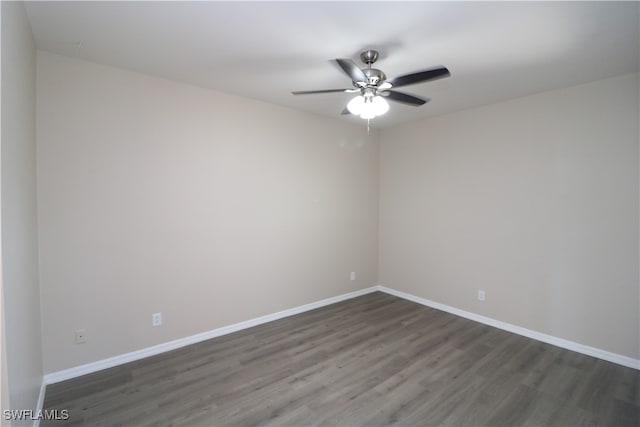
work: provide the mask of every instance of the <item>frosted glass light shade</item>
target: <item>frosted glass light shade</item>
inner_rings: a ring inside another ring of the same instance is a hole
[[[389,105],[388,103],[383,97],[379,96],[375,96],[372,101],[372,105],[375,116],[377,116],[385,114],[389,109]]]
[[[360,118],[365,119],[371,119],[375,117],[376,117],[376,115],[370,103],[366,104],[365,103],[365,107],[363,110],[360,115]]]
[[[351,114],[355,115],[359,115],[361,114],[365,104],[365,100],[363,96],[359,95],[355,97],[347,104],[347,108]]]
[[[347,105],[347,109],[351,114],[360,116],[363,119],[371,119],[386,113],[389,109],[389,106],[386,100],[380,96],[372,96],[370,93],[369,96],[365,96],[359,95],[353,98]]]

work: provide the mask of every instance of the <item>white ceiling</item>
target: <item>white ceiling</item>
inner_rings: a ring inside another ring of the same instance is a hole
[[[430,103],[418,108],[393,103],[388,114],[372,121],[373,126],[382,127],[599,79],[638,71],[640,46],[639,2],[258,2],[31,2],[26,5],[36,42],[39,49],[142,72],[313,113],[358,122],[359,118],[338,115],[353,95],[340,93],[294,96],[289,91],[352,87],[350,80],[330,59],[351,56],[359,65],[358,55],[363,48],[376,48],[382,56],[375,65],[391,77],[441,65],[447,66],[453,75],[449,78],[402,88],[402,91],[431,99]]]

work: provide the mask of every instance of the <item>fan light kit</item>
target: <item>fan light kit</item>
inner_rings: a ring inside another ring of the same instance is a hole
[[[386,113],[389,109],[389,104],[385,98],[412,106],[421,106],[430,100],[421,98],[391,89],[395,88],[434,80],[450,76],[449,70],[445,67],[438,67],[408,74],[388,80],[385,74],[381,70],[370,67],[377,61],[379,54],[374,50],[365,50],[360,54],[360,58],[368,67],[362,70],[350,59],[335,59],[336,62],[351,79],[355,89],[332,89],[308,91],[293,91],[294,95],[330,93],[336,92],[360,93],[348,103],[342,114],[352,114],[364,119],[369,120]]]
[[[347,108],[350,113],[354,115],[358,115],[364,119],[370,119],[385,114],[389,109],[389,104],[382,96],[376,95],[371,91],[365,91],[365,95],[359,95],[354,98],[347,104]]]

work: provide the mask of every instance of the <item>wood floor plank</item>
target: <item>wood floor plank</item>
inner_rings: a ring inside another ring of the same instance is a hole
[[[47,387],[44,409],[69,409],[71,418],[65,422],[42,422],[41,426],[223,426],[323,426],[340,425],[385,426],[389,425],[506,426],[640,426],[640,372],[519,336],[383,293],[373,293],[221,337]]]

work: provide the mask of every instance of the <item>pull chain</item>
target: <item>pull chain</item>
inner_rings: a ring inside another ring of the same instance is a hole
[[[371,66],[372,62],[371,61],[367,61],[368,69],[369,70],[369,74],[367,77],[367,86],[369,85],[370,81],[369,81],[371,74]],[[370,132],[370,119],[367,119],[367,133],[369,136]],[[375,96],[375,92],[374,90],[374,94]]]

